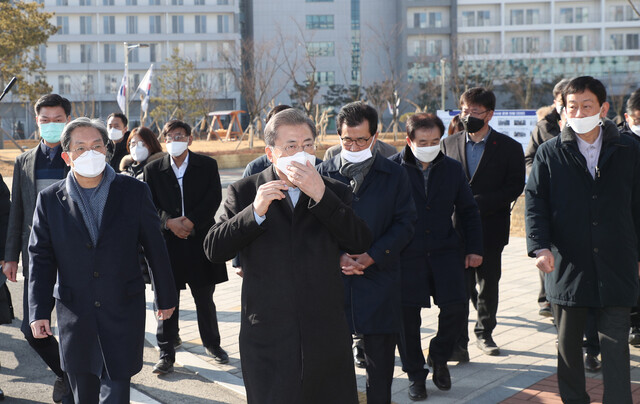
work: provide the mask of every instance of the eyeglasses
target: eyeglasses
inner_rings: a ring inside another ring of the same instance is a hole
[[[355,141],[356,145],[361,147],[366,145],[368,142],[373,136],[371,136],[367,138],[361,138],[353,139],[346,137],[342,137],[340,138],[342,142],[343,146],[348,147],[352,146]]]
[[[86,151],[91,150],[99,152],[103,154],[105,154],[105,146],[101,144],[97,144],[90,147],[86,147],[82,146],[77,148],[70,151],[72,153],[82,154]]]
[[[165,136],[165,142],[171,142],[175,141],[177,142],[186,141],[186,138],[187,140],[189,136],[180,134],[168,134],[166,135]]]
[[[466,108],[461,110],[461,115],[468,116],[470,115],[475,116],[481,115],[488,112],[488,110],[480,111],[476,109],[466,109]]]
[[[131,141],[129,144],[129,148],[132,148],[138,146],[146,146],[145,142],[143,141]]]
[[[284,147],[274,146],[273,147],[273,148],[277,148],[281,150],[283,150],[286,155],[291,156],[303,150],[308,153],[313,154],[315,151],[316,146],[312,143],[308,143],[300,146],[298,145],[288,145]]]

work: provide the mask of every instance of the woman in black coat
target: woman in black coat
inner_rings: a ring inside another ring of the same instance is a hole
[[[148,127],[138,127],[132,130],[127,140],[126,149],[129,154],[123,157],[120,163],[120,173],[125,174],[143,181],[143,172],[144,166],[148,163],[164,156],[165,154],[162,150],[161,146],[154,133]]]
[[[479,211],[460,163],[444,155],[440,150],[440,140],[444,132],[444,126],[441,120],[433,114],[414,114],[407,121],[407,145],[403,151],[391,157],[391,160],[403,166],[408,175],[418,217],[413,238],[401,254],[402,300],[403,306],[403,330],[399,345],[403,368],[408,374],[411,384],[409,395],[412,400],[426,398],[425,380],[428,374],[420,343],[421,307],[430,307],[430,296],[440,308],[438,331],[430,343],[428,361],[434,372],[433,381],[440,390],[449,390],[451,385],[449,373],[446,363],[453,351],[457,336],[466,325],[465,307],[467,300],[464,268],[479,266],[482,262],[482,232]],[[464,232],[462,236],[454,228],[452,221],[454,210]]]

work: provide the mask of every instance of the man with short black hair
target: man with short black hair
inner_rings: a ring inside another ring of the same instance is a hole
[[[476,86],[464,92],[460,97],[461,119],[465,130],[445,138],[441,144],[443,152],[448,156],[462,163],[465,172],[481,215],[484,252],[482,265],[466,270],[468,294],[477,310],[477,319],[474,331],[477,339],[477,347],[486,355],[499,355],[500,351],[492,336],[493,331],[496,326],[499,295],[499,282],[501,275],[501,256],[504,246],[508,244],[509,238],[511,204],[521,195],[525,181],[525,165],[522,147],[517,141],[492,129],[489,124],[495,110],[496,100],[493,91]],[[460,337],[452,359],[464,362],[469,360],[467,345],[469,341],[468,332],[466,328]],[[461,227],[456,218],[456,228]]]
[[[130,132],[128,129],[128,118],[122,113],[115,112],[110,114],[107,119],[107,125],[109,141],[107,148],[110,159],[109,163],[116,172],[120,172],[120,162],[124,156],[128,154],[126,147],[126,142]]]
[[[563,97],[568,123],[558,137],[541,145],[537,152],[525,191],[526,199],[525,213],[528,255],[536,258],[536,266],[546,274],[547,298],[553,305],[558,331],[558,385],[563,402],[588,403],[590,399],[586,389],[582,356],[582,338],[588,310],[595,309],[602,359],[602,368],[604,383],[603,403],[631,403],[630,367],[629,346],[627,342],[629,327],[629,309],[637,303],[639,286],[640,226],[640,143],[620,134],[615,124],[606,118],[609,108],[605,86],[600,81],[588,76],[572,79],[563,92]]]
[[[50,185],[64,178],[68,169],[61,155],[60,139],[65,125],[70,121],[71,103],[67,99],[55,94],[49,94],[41,97],[34,106],[37,123],[42,141],[34,148],[19,155],[15,160],[12,185],[12,204],[10,212],[6,243],[5,262],[2,269],[9,281],[16,282],[18,263],[21,255],[24,278],[23,317],[21,330],[29,344],[56,375],[53,394],[53,402],[60,402],[67,396],[66,402],[73,402],[60,363],[60,356],[57,339],[53,336],[42,339],[35,339],[29,327],[28,302],[29,265],[28,242],[38,193]],[[50,297],[49,313],[54,307],[54,299]]]

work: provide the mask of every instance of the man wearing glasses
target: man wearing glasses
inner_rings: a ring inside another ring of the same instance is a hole
[[[213,158],[191,152],[188,148],[192,141],[190,125],[178,120],[173,120],[166,123],[161,134],[165,140],[168,154],[164,157],[147,164],[144,169],[144,178],[151,190],[152,196],[160,217],[178,293],[188,285],[195,302],[199,332],[206,354],[212,357],[218,363],[223,364],[228,362],[228,354],[221,348],[216,309],[213,299],[216,284],[227,281],[228,277],[225,265],[211,263],[204,254],[203,242],[208,230],[216,222],[214,217],[222,198],[221,186],[217,163]],[[175,348],[180,345],[178,334],[179,303],[175,315],[168,320],[158,321],[157,338],[160,351],[160,359],[153,369],[153,373],[164,374],[172,372],[175,359]]]
[[[273,165],[257,174],[244,178],[228,187],[228,194],[221,221],[211,229],[205,241],[206,254],[213,262],[224,262],[238,255],[243,265],[242,314],[239,340],[243,375],[249,403],[358,403],[349,331],[343,304],[343,286],[339,270],[341,252],[356,253],[367,249],[371,242],[371,234],[366,225],[351,209],[352,196],[350,190],[341,183],[319,175],[314,167],[316,127],[304,113],[295,109],[287,109],[274,115],[265,128],[265,153]]]
[[[400,331],[402,314],[401,305],[400,253],[412,238],[416,213],[408,176],[405,169],[377,153],[372,153],[372,148],[376,141],[378,118],[376,109],[362,102],[354,102],[344,106],[339,113],[337,119],[338,132],[341,138],[342,150],[340,154],[318,166],[320,173],[350,186],[354,200],[353,207],[356,214],[366,222],[373,234],[373,243],[370,248],[358,251],[354,254],[344,252],[340,261],[345,289],[345,305],[352,334],[359,334],[363,336],[365,364],[367,375],[367,400],[369,404],[390,402],[397,337]]]
[[[446,155],[462,163],[481,215],[484,253],[482,266],[468,268],[466,274],[469,295],[477,311],[477,321],[474,329],[478,348],[487,355],[499,355],[500,351],[493,339],[492,334],[495,328],[498,303],[498,286],[501,275],[501,253],[509,238],[511,205],[522,193],[525,182],[525,164],[522,146],[518,142],[503,134],[497,132],[488,125],[495,110],[496,98],[492,91],[479,87],[468,89],[460,98],[461,118],[465,130],[444,139],[441,144],[442,150]],[[467,327],[462,332],[451,360],[462,362],[470,361],[467,348],[469,340]],[[459,220],[455,227],[460,227]]]
[[[61,137],[62,157],[72,170],[66,178],[40,192],[37,200],[29,244],[29,314],[31,330],[35,339],[51,338],[51,297],[55,297],[62,367],[67,374],[76,403],[129,403],[130,378],[142,369],[145,313],[145,285],[138,261],[138,244],[142,245],[148,255],[160,319],[170,319],[176,305],[176,296],[166,248],[159,229],[160,225],[148,188],[138,180],[117,174],[106,162],[107,130],[101,122],[79,117],[65,127]]]

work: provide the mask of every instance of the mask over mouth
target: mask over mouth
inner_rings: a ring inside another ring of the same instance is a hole
[[[371,143],[369,147],[363,150],[355,152],[347,150],[343,145],[341,152],[341,157],[345,159],[347,162],[354,163],[359,163],[367,160],[373,156],[371,150],[374,143],[375,138]]]
[[[463,118],[461,118],[461,121],[465,130],[469,133],[475,133],[484,127],[485,123],[483,119],[477,118],[469,115]]]
[[[288,177],[290,174],[286,167],[290,165],[294,161],[299,163],[305,166],[308,160],[314,167],[316,162],[316,156],[303,151],[297,153],[292,156],[282,156],[277,158],[276,165],[277,168]]]
[[[433,146],[421,147],[413,146],[412,144],[411,149],[415,157],[420,161],[424,163],[430,163],[436,158],[440,151],[440,145]]]
[[[99,175],[103,172],[106,165],[106,156],[103,154],[94,150],[89,150],[82,154],[73,161],[73,170],[83,177],[93,178]]]
[[[117,141],[123,138],[123,131],[119,129],[113,128],[112,128],[108,130],[108,138],[113,141]]]
[[[130,152],[131,156],[136,162],[140,162],[144,161],[148,158],[149,154],[149,150],[144,146],[135,146],[130,148]]]
[[[567,123],[576,133],[580,134],[584,134],[589,132],[599,125],[601,126],[602,122],[600,118],[600,111],[592,116],[581,118],[567,118]]]
[[[40,135],[46,142],[51,143],[56,143],[60,142],[61,136],[63,130],[67,123],[47,123],[40,125]]]
[[[187,148],[188,146],[188,142],[179,142],[173,141],[169,143],[166,143],[167,151],[172,157],[176,157],[182,155]]]

